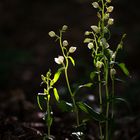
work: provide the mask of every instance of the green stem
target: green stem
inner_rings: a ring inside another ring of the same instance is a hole
[[[104,19],[105,7],[104,1],[103,0],[101,1],[102,3],[102,18],[101,25],[102,33],[102,37],[104,37]]]
[[[108,64],[106,63],[106,59],[105,62],[105,66],[106,64],[105,73],[105,84],[106,98],[107,102],[106,107],[106,117],[107,121],[106,119],[105,130],[105,135],[106,133],[105,138],[105,140],[109,140],[109,136],[108,138],[109,134],[109,121],[108,123],[109,117],[109,108],[110,104],[109,101],[109,97],[108,84]]]
[[[79,115],[78,108],[77,108],[75,100],[74,95],[71,90],[68,77],[67,70],[67,66],[65,69],[65,74],[66,82],[68,87],[69,93],[70,93],[73,104],[74,110],[76,117],[76,121],[78,127],[79,125]]]
[[[99,89],[99,95],[100,109],[101,114],[103,110],[102,107],[102,96],[101,85],[101,81],[100,70],[98,70],[98,75]],[[103,137],[102,126],[101,122],[99,122],[99,126],[100,134],[100,139],[103,140]]]
[[[113,120],[114,116],[114,100],[115,90],[115,86],[114,77],[112,80],[112,108],[111,117]]]
[[[50,107],[48,99],[47,101],[47,119],[51,117],[50,114]],[[49,123],[48,125],[48,138],[50,138],[50,127],[51,127]]]
[[[69,54],[65,55],[65,54],[62,43],[62,31],[60,31],[60,36],[59,41],[62,53],[65,59],[66,63],[64,64],[63,62],[63,65],[65,69],[65,76],[68,89],[73,103],[74,110],[76,117],[77,126],[79,126],[79,114],[78,109],[76,104],[74,95],[71,89],[69,81],[67,69],[68,69],[68,56],[67,55]]]

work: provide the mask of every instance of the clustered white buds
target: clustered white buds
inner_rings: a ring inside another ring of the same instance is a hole
[[[55,37],[56,35],[54,31],[51,31],[48,33],[50,37]]]
[[[54,61],[58,64],[62,64],[64,61],[64,57],[62,56],[58,56],[58,58],[54,58]]]
[[[107,6],[107,12],[111,13],[113,11],[114,7],[113,6],[109,6],[108,8]]]
[[[69,53],[74,53],[75,52],[77,48],[72,46],[69,48]]]
[[[99,61],[97,61],[96,64],[96,68],[102,69],[100,68],[103,66],[103,62]]]
[[[94,45],[91,41],[89,44],[88,42],[88,48],[91,49],[95,46]]]
[[[99,33],[100,32],[100,28],[94,25],[92,25],[91,28],[95,33]]]
[[[66,40],[63,41],[63,45],[64,47],[68,46],[68,41]]]
[[[99,8],[99,4],[97,2],[93,2],[92,4],[94,8]]]
[[[109,18],[108,23],[108,25],[113,25],[114,21],[114,19],[113,18]]]
[[[68,27],[67,25],[63,25],[62,30],[65,31],[69,28]]]

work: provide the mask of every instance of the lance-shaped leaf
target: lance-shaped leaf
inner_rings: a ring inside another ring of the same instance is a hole
[[[54,95],[56,100],[59,101],[59,96],[58,92],[56,88],[53,88]]]
[[[124,63],[119,63],[121,64],[118,64],[121,69],[125,75],[129,76],[129,72]]]
[[[60,68],[54,75],[54,77],[50,84],[52,86],[57,82],[60,76],[61,72]]]
[[[94,110],[89,106],[85,103],[81,102],[78,102],[77,104],[80,109],[86,113],[93,119],[100,122],[104,122],[106,119],[104,115],[99,113]]]
[[[86,87],[88,87],[88,88],[92,86],[94,84],[92,83],[87,83],[79,86],[78,87],[74,92],[75,95],[77,93],[79,89]]]
[[[70,59],[72,64],[74,65],[72,66],[75,66],[75,62],[73,58],[71,56],[67,57]]]
[[[40,102],[40,97],[41,96],[37,95],[37,102],[40,109],[43,110],[43,109]]]

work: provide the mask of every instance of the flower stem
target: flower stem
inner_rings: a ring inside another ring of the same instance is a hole
[[[76,121],[78,127],[79,125],[79,115],[78,108],[77,108],[75,100],[74,95],[71,90],[71,88],[69,82],[67,71],[67,66],[65,69],[65,74],[66,82],[68,87],[69,93],[70,93],[73,104],[74,110],[76,117]]]
[[[100,108],[100,112],[101,114],[103,109],[102,108],[102,96],[101,85],[101,81],[100,70],[98,70],[98,75],[99,89],[99,96]],[[99,123],[99,127],[100,135],[100,139],[103,140],[103,138],[102,125],[100,121]]]
[[[47,120],[49,117],[49,120],[51,116],[50,115],[50,108],[49,101],[47,101]],[[48,138],[50,138],[50,127],[51,127],[49,123],[48,125]]]
[[[106,64],[105,71],[105,84],[106,98],[107,102],[106,107],[106,120],[107,118],[105,125],[105,140],[109,140],[108,137],[109,139],[108,135],[109,137],[109,121],[108,123],[109,115],[109,108],[110,104],[109,101],[109,97],[108,84],[108,64],[106,63],[106,59],[105,61],[105,66]]]

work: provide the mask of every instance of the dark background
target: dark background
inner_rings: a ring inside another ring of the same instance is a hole
[[[48,36],[48,32],[51,30],[58,32],[61,27],[65,24],[69,26],[69,29],[65,36],[70,45],[77,46],[77,51],[74,55],[77,65],[76,69],[70,75],[70,80],[82,82],[88,81],[89,78],[86,78],[91,70],[92,70],[89,52],[84,43],[83,45],[84,36],[84,32],[90,28],[90,26],[97,23],[96,10],[92,8],[91,3],[94,1],[88,0],[19,0],[0,0],[0,97],[0,101],[2,105],[15,97],[18,96],[15,100],[21,99],[25,99],[33,104],[36,104],[36,94],[41,91],[40,84],[41,80],[40,75],[46,73],[50,67],[54,72],[57,66],[54,62],[54,57],[58,56],[59,52],[57,48],[58,46],[53,39]],[[127,81],[126,83],[119,87],[120,89],[118,94],[126,98],[130,103],[134,114],[139,115],[140,101],[140,64],[139,60],[140,52],[140,14],[139,1],[121,0],[112,0],[112,3],[115,8],[112,15],[115,20],[115,24],[111,27],[112,35],[111,45],[114,49],[123,33],[128,34],[124,42],[124,50],[120,57],[120,61],[125,62],[131,74],[131,78],[120,77]],[[7,110],[2,106],[1,105],[2,111],[7,112]],[[8,111],[11,111],[10,107]]]

